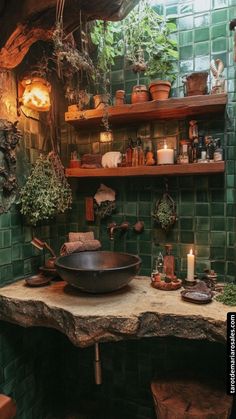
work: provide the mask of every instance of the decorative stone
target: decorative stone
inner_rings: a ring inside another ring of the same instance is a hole
[[[190,339],[205,339],[211,341],[226,342],[226,320],[228,307],[216,301],[204,306],[189,303],[181,299],[180,290],[169,292],[157,290],[150,286],[150,277],[136,277],[127,287],[122,290],[107,294],[94,295],[82,293],[63,282],[55,282],[51,285],[41,288],[28,288],[23,280],[0,289],[0,320],[11,322],[25,327],[36,326],[42,326],[55,328],[65,334],[75,346],[86,347],[98,342],[117,341],[127,339],[136,339],[155,336],[164,337],[171,336]],[[229,311],[236,311],[236,307],[231,307]]]

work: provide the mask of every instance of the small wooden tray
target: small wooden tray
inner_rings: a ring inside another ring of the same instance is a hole
[[[182,280],[178,279],[175,281],[168,282],[162,281],[154,281],[153,280],[152,285],[154,288],[166,291],[171,291],[176,290],[180,288],[181,288],[182,284]]]

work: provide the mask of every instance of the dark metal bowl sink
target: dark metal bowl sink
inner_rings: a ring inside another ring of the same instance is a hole
[[[139,271],[141,264],[141,259],[135,255],[124,253],[104,251],[85,251],[87,252],[74,253],[69,255],[58,257],[55,262],[56,269],[62,279],[82,291],[93,293],[102,293],[117,290],[127,285],[135,276]]]

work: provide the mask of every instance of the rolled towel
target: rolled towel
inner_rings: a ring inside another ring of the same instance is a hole
[[[94,239],[92,240],[87,240],[83,242],[84,241],[78,240],[80,241],[68,242],[64,243],[62,247],[61,246],[60,254],[61,256],[68,255],[72,253],[81,252],[81,251],[98,250],[100,247],[101,249],[101,244],[99,240]]]
[[[94,240],[94,234],[91,230],[91,232],[69,232],[69,242],[75,242],[80,241],[84,242],[90,240]]]

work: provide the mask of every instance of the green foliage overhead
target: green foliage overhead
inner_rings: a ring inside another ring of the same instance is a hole
[[[32,171],[20,193],[21,213],[25,215],[29,223],[35,226],[37,222],[51,218],[59,214],[64,213],[66,209],[70,208],[72,200],[71,189],[65,177],[61,176],[60,167],[58,171],[49,155],[47,156],[40,156],[36,162],[35,166]]]
[[[157,78],[165,79],[167,78],[171,81],[175,79],[175,72],[173,68],[173,62],[178,58],[177,45],[176,41],[171,38],[171,33],[177,30],[174,22],[169,22],[163,17],[159,15],[149,3],[148,0],[141,0],[139,4],[135,7],[123,21],[126,47],[126,54],[127,58],[131,63],[135,64],[138,59],[140,49],[144,51],[144,55],[147,66],[145,74],[152,79]]]
[[[98,75],[106,82],[105,78],[107,78],[111,68],[114,64],[115,57],[120,56],[124,54],[124,46],[123,42],[120,38],[120,22],[105,22],[101,20],[96,20],[94,23],[90,34],[93,44],[97,46],[97,51],[96,68],[98,71]]]

